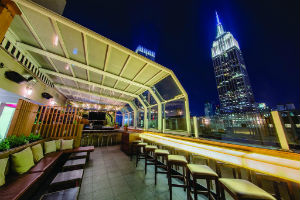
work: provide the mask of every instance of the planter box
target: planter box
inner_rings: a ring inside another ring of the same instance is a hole
[[[43,140],[40,140],[30,143],[17,147],[4,151],[0,152],[0,160],[1,158],[5,158],[7,157],[11,154],[21,151],[26,148],[29,147],[30,147],[43,142],[48,140],[44,139],[41,139]]]

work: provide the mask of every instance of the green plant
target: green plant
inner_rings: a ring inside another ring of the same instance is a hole
[[[14,135],[12,136],[7,137],[8,143],[9,141],[10,148],[12,148],[20,146],[26,144],[28,141],[26,137],[27,136],[22,135],[17,137],[17,136]]]
[[[41,139],[43,138],[39,135],[41,134],[36,135],[32,133],[28,136],[27,137],[26,139],[30,142],[33,142]]]
[[[128,127],[128,126],[127,122],[125,125],[124,123],[124,127]]]
[[[8,140],[6,139],[2,139],[0,142],[0,152],[3,151],[10,149],[10,145]]]

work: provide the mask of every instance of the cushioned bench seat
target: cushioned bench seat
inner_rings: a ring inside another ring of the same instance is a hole
[[[16,176],[12,176],[7,178],[6,183],[4,186],[0,187],[0,199],[3,200],[13,200],[20,199],[25,192],[43,175],[43,172],[38,172],[36,173],[27,174]]]
[[[53,166],[53,162],[54,164],[60,157],[63,153],[64,152],[52,152],[54,153],[46,154],[44,158],[39,161],[29,172],[30,173],[41,172],[45,172],[49,167]]]

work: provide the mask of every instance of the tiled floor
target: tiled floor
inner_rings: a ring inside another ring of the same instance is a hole
[[[129,157],[120,150],[120,146],[109,146],[111,147],[95,148],[95,152],[91,153],[91,158],[85,170],[79,198],[81,200],[159,200],[165,200],[169,199],[169,193],[166,175],[162,174],[158,174],[158,182],[156,186],[154,184],[154,167],[149,165],[147,175],[144,174],[144,159],[140,162],[136,169],[134,161],[130,161]],[[186,192],[184,192],[182,188],[173,188],[173,200],[179,200],[186,199]]]

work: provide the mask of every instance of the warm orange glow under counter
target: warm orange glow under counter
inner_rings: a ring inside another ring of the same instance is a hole
[[[243,150],[238,150],[237,148],[233,148],[225,147],[199,143],[177,138],[171,138],[166,135],[159,134],[153,133],[141,133],[140,137],[147,140],[184,150],[188,152],[195,153],[205,157],[239,166],[242,168],[244,168],[263,173],[276,177],[291,181],[293,182],[300,183],[300,154],[297,160],[293,155],[293,159],[289,158],[284,158],[281,156],[268,155],[260,153]],[[287,152],[281,152],[285,155]],[[280,154],[280,151],[275,153]]]

